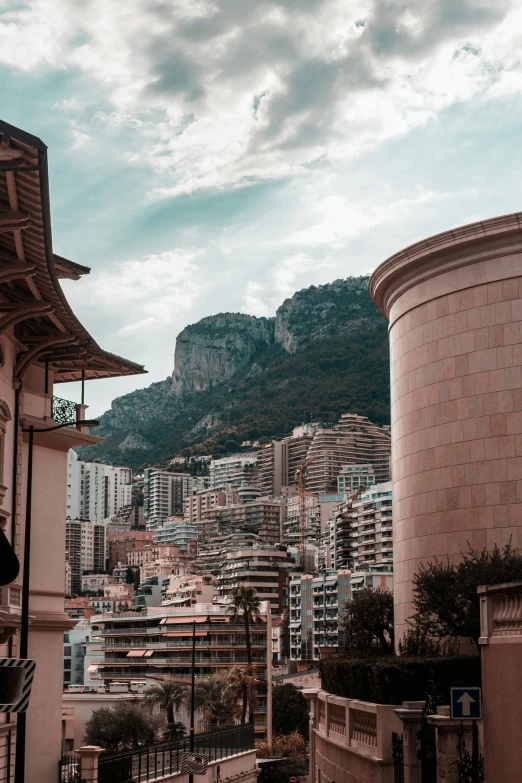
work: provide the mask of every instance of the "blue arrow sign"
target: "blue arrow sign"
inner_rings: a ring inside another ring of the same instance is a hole
[[[461,687],[453,687],[451,690],[451,718],[459,720],[464,719],[481,719],[481,689],[477,687],[471,687],[467,688]]]

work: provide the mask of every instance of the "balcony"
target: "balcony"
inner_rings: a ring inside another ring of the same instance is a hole
[[[56,397],[52,397],[52,419],[58,424],[65,424],[69,423],[73,425],[83,418],[85,408],[72,401]]]

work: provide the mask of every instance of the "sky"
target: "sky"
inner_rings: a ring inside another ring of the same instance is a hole
[[[62,286],[76,314],[103,348],[146,365],[149,375],[88,383],[89,416],[102,414],[113,398],[171,374],[176,336],[186,325],[224,310],[269,317],[295,290],[369,272],[390,255],[417,240],[456,226],[522,208],[522,0],[278,0],[0,0],[0,118],[40,137],[48,145],[54,251],[91,268],[91,275]],[[63,385],[59,394],[77,400],[77,385]]]

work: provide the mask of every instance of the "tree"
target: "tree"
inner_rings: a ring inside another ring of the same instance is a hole
[[[159,704],[160,708],[165,711],[169,734],[173,731],[175,722],[174,711],[179,709],[186,700],[188,693],[187,687],[171,678],[167,678],[153,686],[146,692],[146,696],[147,700],[153,703]]]
[[[414,598],[413,603],[415,611],[411,621],[425,633],[437,638],[449,637],[458,637],[471,638],[477,645],[480,634],[480,617],[477,587],[481,585],[493,585],[522,579],[522,556],[508,544],[502,550],[496,545],[490,554],[486,549],[479,551],[472,548],[466,553],[462,553],[462,561],[457,564],[435,561],[426,565],[421,565],[418,572],[413,577]]]
[[[288,683],[282,685],[274,686],[272,694],[272,724],[274,733],[283,735],[290,734],[296,731],[304,738],[308,738],[309,732],[309,709],[307,701],[301,692],[292,684]]]
[[[231,606],[229,610],[232,615],[232,620],[236,622],[243,621],[245,629],[245,638],[248,666],[252,670],[252,654],[250,632],[250,625],[254,624],[260,612],[260,606],[261,602],[254,588],[241,584],[232,590],[230,595],[232,602]],[[253,706],[249,707],[249,722],[253,723]]]
[[[283,759],[270,774],[271,783],[288,783],[290,777],[306,776],[309,770],[308,743],[299,732],[295,731],[289,734],[280,735],[274,734],[271,745],[264,741],[257,742],[257,754],[259,758],[272,758]]]
[[[220,725],[229,725],[235,722],[239,709],[237,702],[232,693],[227,687],[227,682],[216,674],[212,674],[209,679],[198,682],[195,689],[195,693],[194,704],[195,708],[202,707],[204,716],[211,724]]]
[[[229,673],[227,679],[227,687],[236,702],[240,701],[242,706],[241,713],[241,724],[245,724],[247,708],[255,709],[257,702],[257,686],[261,683],[261,679],[256,677],[251,667],[234,667]]]
[[[112,708],[104,707],[94,710],[91,716],[85,725],[84,742],[90,745],[98,745],[108,750],[115,751],[150,744],[157,740],[164,730],[165,726],[163,718],[151,715],[149,711],[135,701],[118,703]]]
[[[387,654],[393,654],[394,648],[394,633],[393,594],[389,591],[383,592],[377,588],[365,587],[353,593],[352,600],[345,605],[345,613],[341,623],[345,646],[352,654],[363,655],[379,650]]]

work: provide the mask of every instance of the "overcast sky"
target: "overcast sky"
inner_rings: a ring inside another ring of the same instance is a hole
[[[279,0],[0,0],[0,87],[2,119],[40,136],[49,147],[51,202],[55,251],[92,268],[91,276],[63,285],[75,312],[104,348],[147,365],[149,376],[89,383],[90,414],[100,414],[114,397],[171,374],[176,334],[187,324],[223,310],[271,316],[284,299],[302,287],[369,272],[391,254],[414,241],[456,225],[521,209],[522,51],[522,2],[506,0],[362,0]],[[74,398],[75,388],[62,386],[60,394]]]

